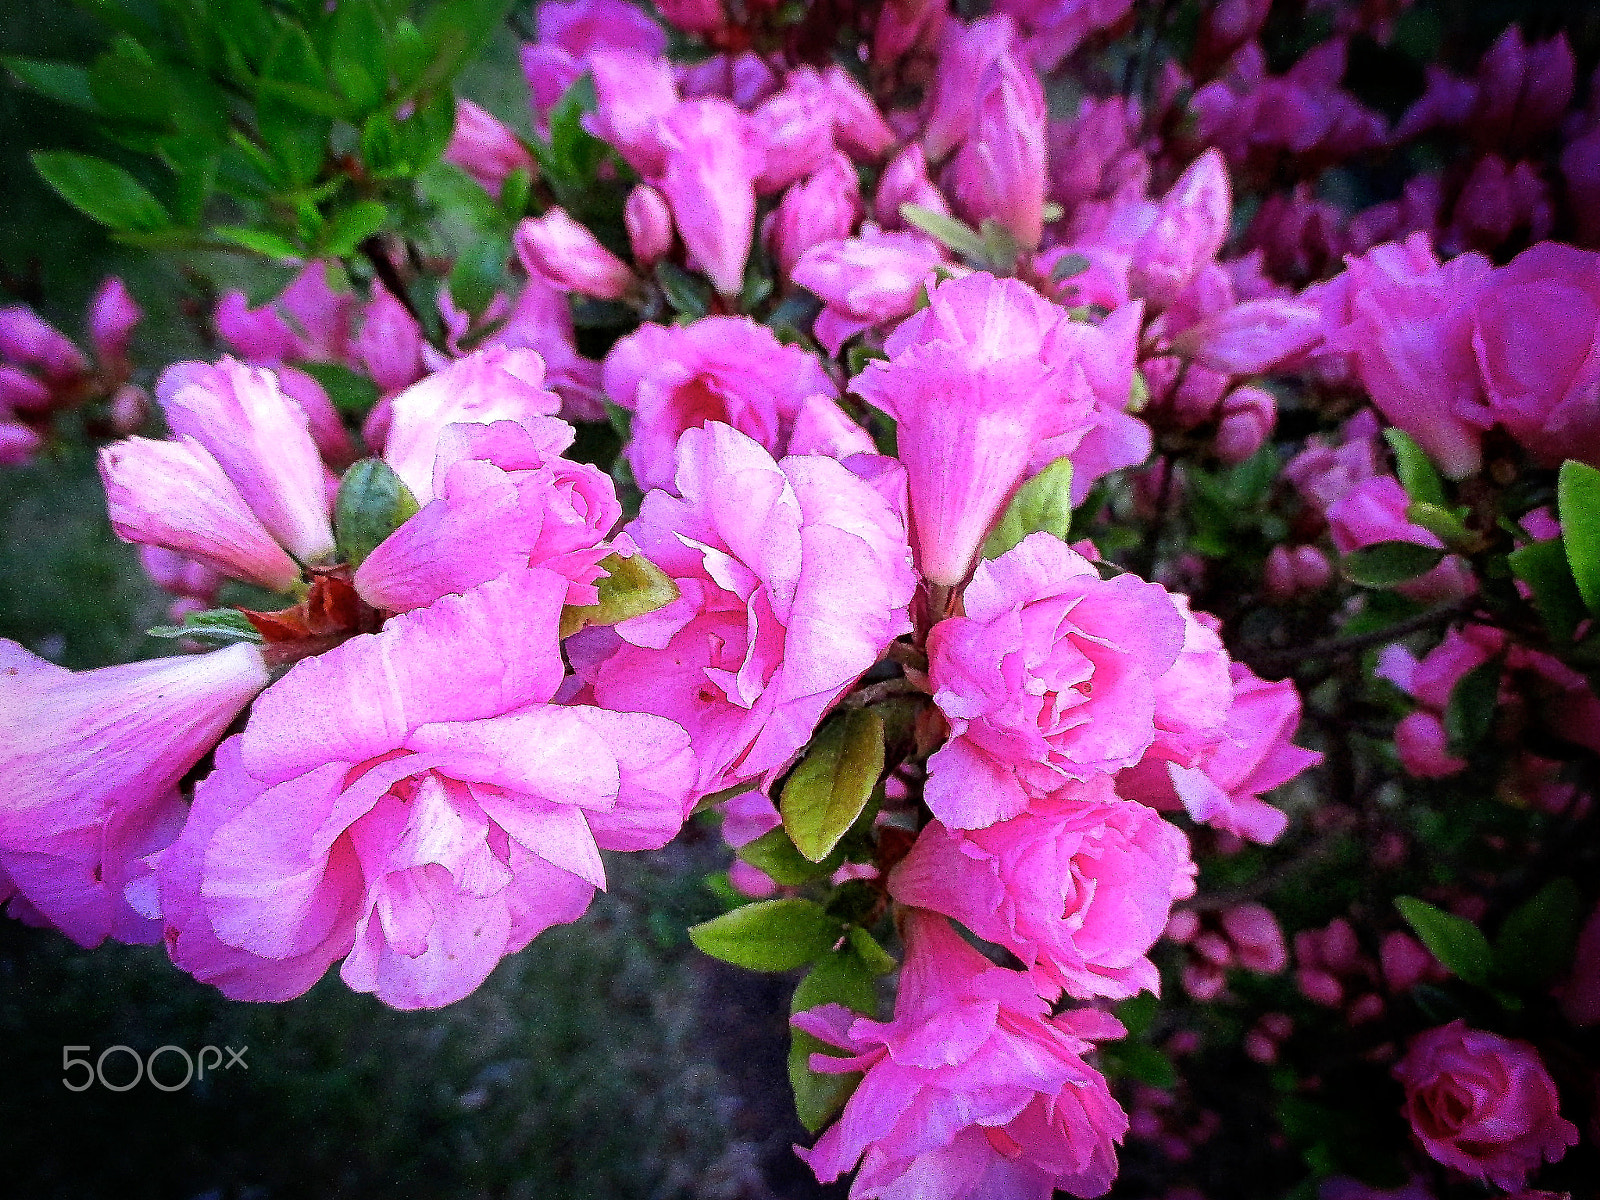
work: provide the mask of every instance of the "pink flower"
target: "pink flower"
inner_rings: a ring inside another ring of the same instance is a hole
[[[881,1023],[832,1004],[797,1014],[793,1026],[849,1053],[848,1058],[814,1053],[810,1066],[818,1072],[866,1072],[840,1117],[809,1150],[797,1149],[823,1183],[834,1181],[859,1162],[851,1198],[916,1196],[921,1200],[978,1200],[985,1197],[1048,1197],[1058,1188],[1080,1198],[1103,1195],[1116,1174],[1116,1145],[1127,1131],[1127,1118],[1111,1097],[1103,1078],[1082,1060],[1094,1040],[1123,1034],[1114,1018],[1089,1008],[1052,1016],[1025,975],[995,967],[962,940],[942,917],[911,910],[903,920],[907,949],[893,1020]]]
[[[597,93],[598,109],[585,120],[590,132],[613,146],[624,160],[650,182],[657,182],[665,167],[672,140],[664,129],[663,121],[681,103],[669,62],[654,54],[622,49],[596,51],[588,60]]]
[[[532,156],[509,128],[472,101],[462,98],[457,100],[455,126],[443,156],[445,161],[460,167],[491,194],[498,195],[507,177],[518,169],[532,171],[534,167]]]
[[[659,490],[646,495],[640,516],[625,531],[648,557],[677,582],[680,599],[653,613],[569,638],[575,664],[603,707],[628,706],[670,717],[689,730],[700,757],[699,795],[758,777],[770,781],[794,759],[826,712],[895,638],[910,629],[906,609],[915,588],[902,519],[879,494],[830,457],[790,456],[776,462],[756,441],[723,423],[685,430],[677,446],[676,495]]]
[[[1566,143],[1558,160],[1578,234],[1577,240],[1591,248],[1600,243],[1600,124]]]
[[[716,420],[752,438],[775,457],[793,454],[822,454],[838,458],[875,451],[870,437],[839,407],[837,387],[812,353],[779,343],[771,331],[745,317],[710,317],[683,328],[645,325],[616,344],[604,366],[604,388],[611,401],[635,413],[626,458],[641,489],[670,487],[676,469],[674,455],[681,433]]]
[[[530,90],[533,109],[542,127],[548,113],[588,64],[592,52],[606,49],[634,50],[651,57],[666,53],[667,33],[640,8],[626,0],[544,0],[537,9],[538,42],[521,48],[521,62]]]
[[[49,385],[65,384],[87,373],[89,365],[82,353],[68,338],[28,308],[21,306],[0,307],[0,361],[22,367],[39,376]]]
[[[1135,295],[1148,299],[1157,310],[1170,306],[1204,266],[1214,261],[1227,235],[1232,209],[1231,185],[1220,153],[1210,149],[1186,169],[1161,201],[1151,225],[1132,249],[1133,261],[1131,280]]]
[[[1445,546],[1431,531],[1412,523],[1407,516],[1410,500],[1397,478],[1382,474],[1365,480],[1328,508],[1326,514],[1335,546],[1344,554],[1383,542],[1398,541],[1439,549]],[[1448,556],[1426,574],[1400,585],[1397,590],[1424,603],[1459,598],[1471,594],[1476,585],[1470,569],[1458,556]]]
[[[0,416],[0,466],[15,466],[28,461],[43,444],[43,440],[34,430],[19,422]]]
[[[675,223],[692,259],[710,278],[720,295],[735,296],[742,290],[745,268],[753,238],[756,179],[763,170],[765,151],[748,130],[745,115],[728,102],[718,99],[683,101],[664,118],[664,134],[671,147],[658,185],[672,210]]]
[[[1558,993],[1563,1013],[1575,1026],[1586,1026],[1600,1022],[1600,906],[1597,906],[1585,923],[1579,936],[1570,975]]]
[[[1509,1191],[1523,1187],[1528,1174],[1546,1162],[1557,1162],[1580,1139],[1577,1127],[1559,1116],[1557,1090],[1533,1045],[1471,1028],[1459,1020],[1416,1036],[1394,1073],[1406,1090],[1404,1112],[1424,1150],[1437,1161],[1471,1177]]]
[[[1363,409],[1343,425],[1335,443],[1324,437],[1309,438],[1304,449],[1284,466],[1284,475],[1319,513],[1325,511],[1363,481],[1380,473],[1380,460],[1383,450],[1378,421],[1371,410]]]
[[[872,63],[876,65],[889,65],[915,52],[930,52],[937,46],[945,24],[950,20],[949,6],[940,0],[889,0],[879,13],[873,30]]]
[[[225,357],[218,364],[180,363],[168,368],[157,382],[157,395],[172,432],[204,446],[272,536],[302,564],[311,564],[332,554],[334,546],[324,469],[304,409],[285,394],[273,373]]]
[[[1276,974],[1286,969],[1288,958],[1282,930],[1276,918],[1269,909],[1255,902],[1231,905],[1220,915],[1223,929],[1232,947],[1234,957],[1241,968],[1262,974]]]
[[[544,388],[544,363],[534,351],[495,346],[476,351],[427,377],[394,398],[383,458],[400,476],[420,504],[426,504],[434,495],[434,466],[441,435],[447,426],[462,423],[487,424],[508,419],[526,426],[546,446],[566,437],[557,450],[571,443],[572,429],[550,415],[560,410],[560,398]]]
[[[1513,22],[1480,60],[1477,104],[1469,122],[1480,143],[1493,146],[1511,139],[1528,143],[1554,128],[1567,109],[1574,90],[1575,65],[1573,53],[1564,33],[1531,47],[1523,39],[1520,27]]]
[[[1555,243],[1544,243],[1531,248],[1491,275],[1470,310],[1471,339],[1487,403],[1484,420],[1500,423],[1543,465],[1556,465],[1567,457],[1600,464],[1600,411],[1594,400],[1600,388],[1600,352],[1595,349],[1600,333],[1600,255]]]
[[[658,848],[678,832],[695,763],[683,730],[656,716],[550,704],[564,678],[556,633],[567,581],[543,571],[519,569],[461,595],[452,595],[297,665],[261,698],[243,734],[218,756],[218,767],[196,792],[196,835],[159,868],[174,961],[239,998],[276,998],[303,988],[341,957],[345,982],[398,1008],[436,1007],[460,999],[478,986],[501,958],[522,948],[541,930],[579,917],[606,877],[597,851]]]
[[[667,255],[672,247],[674,234],[671,211],[660,192],[646,184],[640,184],[632,189],[625,204],[624,218],[634,258],[641,267],[648,268]]]
[[[726,20],[719,0],[654,0],[656,7],[664,18],[676,27],[692,33],[710,33],[722,27]]]
[[[875,325],[911,314],[932,271],[946,262],[945,252],[933,240],[918,232],[884,232],[868,221],[856,237],[816,244],[804,251],[790,273],[792,282],[811,291],[828,306],[815,322],[817,339],[835,356],[846,339]]]
[[[1095,398],[1073,344],[1076,337],[1068,314],[1020,282],[977,273],[933,288],[928,307],[901,324],[885,343],[889,362],[873,362],[851,383],[851,390],[898,422],[898,449],[908,474],[914,548],[923,574],[936,584],[957,585],[965,578],[983,540],[1024,475],[1037,442],[1054,437],[1056,454],[1069,454],[1091,426]]]
[[[1250,459],[1270,437],[1276,421],[1276,403],[1272,393],[1258,387],[1241,387],[1230,392],[1223,401],[1215,443],[1216,456],[1225,464],[1235,465]]]
[[[544,361],[546,387],[560,397],[562,417],[569,420],[604,421],[606,412],[600,401],[600,364],[577,351],[572,314],[565,294],[542,278],[530,276],[498,331],[486,338],[479,348],[496,347],[532,350]]]
[[[935,701],[951,723],[951,740],[930,758],[926,799],[935,816],[954,828],[977,829],[1018,815],[1071,780],[1084,780],[1137,763],[1156,738],[1156,683],[1177,660],[1185,638],[1183,614],[1164,589],[1126,574],[1103,582],[1091,564],[1051,534],[1035,533],[995,560],[980,563],[964,594],[965,614],[938,623],[929,636],[930,675]]]
[[[1197,364],[1230,376],[1260,375],[1297,362],[1320,344],[1323,338],[1321,311],[1310,305],[1273,297],[1233,305],[1194,324],[1182,332],[1174,342],[1174,351],[1193,358]]]
[[[1314,546],[1304,545],[1293,547],[1276,545],[1269,553],[1264,569],[1264,583],[1267,594],[1275,600],[1287,600],[1299,595],[1319,591],[1332,580],[1332,568],[1325,555]]]
[[[521,566],[544,567],[569,581],[567,604],[597,604],[594,584],[605,574],[599,564],[613,549],[605,540],[622,516],[611,479],[596,467],[560,458],[567,439],[548,443],[515,422],[449,426],[441,437],[435,471],[440,493],[379,545],[357,569],[353,582],[364,600],[383,611],[402,612],[426,606],[446,594],[463,592]]]
[[[945,913],[984,939],[1006,947],[1037,975],[1040,988],[1065,989],[1071,996],[1125,998],[1142,990],[1159,991],[1159,974],[1146,955],[1164,930],[1173,901],[1193,895],[1195,870],[1184,835],[1143,805],[1117,799],[1107,776],[1087,784],[1065,787],[1019,816],[975,831],[952,831],[937,820],[923,829],[911,851],[890,877],[890,891],[900,903]]]
[[[943,195],[929,179],[926,157],[920,145],[914,142],[904,147],[883,170],[874,197],[874,214],[880,226],[892,229],[901,228],[904,224],[901,214],[902,205],[910,204],[944,215],[949,215],[949,207]]]
[[[1025,249],[1037,248],[1042,238],[1044,197],[1046,182],[1046,107],[1042,88],[1033,70],[1008,55],[996,59],[983,74],[974,97],[970,129],[951,166],[949,176],[958,208],[974,227],[986,219],[995,219]]]
[[[252,310],[243,292],[227,292],[218,303],[213,319],[220,334],[239,355],[265,366],[292,360],[344,361],[357,298],[352,293],[333,290],[327,283],[328,264],[319,260],[309,263],[276,300]]]
[[[622,300],[638,289],[638,282],[629,267],[604,247],[592,233],[559,208],[552,208],[541,218],[526,218],[518,225],[514,239],[518,257],[530,274],[540,275],[559,287],[601,299]]]
[[[1120,22],[1132,8],[1132,0],[1001,0],[995,7],[1014,16],[1026,35],[1025,43],[1030,56],[1041,72],[1052,71],[1089,37]]]
[[[0,641],[0,786],[7,800],[0,810],[0,869],[35,912],[80,944],[93,947],[109,936],[128,942],[155,942],[160,928],[129,907],[123,890],[148,877],[141,859],[172,842],[184,820],[184,806],[176,788],[183,777],[215,744],[233,719],[269,680],[260,652],[242,643],[210,654],[160,659],[74,673],[37,658],[13,642]]]
[[[370,302],[365,307],[360,331],[354,341],[354,350],[360,362],[381,392],[391,395],[413,384],[426,373],[424,359],[426,343],[420,326],[396,297],[382,283],[374,283]]]
[[[856,171],[845,155],[834,152],[815,173],[786,190],[766,230],[766,237],[772,245],[782,277],[789,277],[802,256],[814,246],[847,238],[854,227],[862,208]]]
[[[946,22],[939,46],[938,68],[930,94],[929,106],[922,134],[922,146],[930,163],[939,163],[967,137],[973,118],[973,99],[990,67],[1002,57],[1014,58],[1018,55],[1015,23],[1008,15],[991,15],[968,24],[954,20]]]

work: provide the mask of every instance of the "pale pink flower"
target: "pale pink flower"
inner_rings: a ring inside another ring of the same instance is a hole
[[[262,657],[254,647],[241,644],[208,654],[152,660],[74,673],[35,657],[14,642],[0,641],[0,786],[7,800],[0,810],[0,868],[33,911],[83,946],[95,946],[108,936],[130,942],[154,942],[160,927],[130,908],[123,891],[148,876],[143,857],[161,849],[177,836],[185,810],[177,789],[181,778],[212,748],[234,718],[269,681]]]
[[[1015,58],[1018,54],[1015,24],[1009,16],[993,14],[968,24],[954,20],[945,24],[939,47],[938,68],[930,94],[928,113],[922,133],[922,144],[929,163],[939,163],[967,137],[973,118],[973,101],[989,68],[1002,57]]]
[[[275,300],[251,309],[243,292],[233,290],[223,295],[213,315],[218,332],[240,356],[263,365],[299,360],[326,362],[345,361],[357,299],[353,293],[333,289],[327,282],[328,264],[320,260],[309,263]]]
[[[723,423],[685,430],[677,445],[676,495],[661,490],[647,494],[639,517],[624,530],[679,587],[679,599],[653,613],[569,638],[578,672],[592,684],[597,704],[624,705],[670,717],[689,730],[700,758],[699,795],[757,778],[770,782],[795,758],[823,716],[894,639],[911,628],[906,610],[915,588],[902,518],[880,494],[830,457],[790,456],[776,462],[756,441]]]
[[[1026,472],[1037,443],[1052,438],[1056,455],[1072,453],[1092,424],[1095,400],[1067,313],[1019,281],[977,273],[933,288],[929,306],[902,323],[886,341],[887,362],[875,361],[851,383],[851,390],[898,422],[898,450],[908,472],[913,540],[922,573],[936,584],[957,585],[967,576],[981,543]]]
[[[425,356],[426,342],[421,328],[405,307],[382,283],[374,283],[370,302],[364,308],[360,330],[353,343],[354,350],[362,366],[383,394],[394,394],[410,386],[426,373]]]
[[[1145,806],[1117,798],[1106,775],[1087,784],[1066,786],[1014,818],[973,831],[954,831],[937,821],[925,827],[890,879],[890,892],[898,902],[947,914],[980,937],[1011,950],[1037,977],[1041,991],[1063,989],[1076,998],[1125,998],[1143,990],[1159,992],[1160,976],[1146,954],[1163,932],[1173,902],[1193,895],[1195,870],[1184,835]]]
[[[775,457],[793,454],[821,454],[837,458],[875,451],[870,437],[839,407],[837,387],[811,352],[781,344],[769,329],[745,317],[710,317],[683,328],[647,324],[618,342],[606,359],[603,378],[607,397],[634,414],[626,457],[640,488],[670,487],[676,469],[674,453],[682,432],[714,421],[726,423],[757,442]]]
[[[538,42],[522,47],[521,64],[529,86],[533,109],[542,126],[550,110],[588,65],[592,52],[608,49],[634,50],[648,56],[663,56],[667,47],[666,31],[638,6],[625,0],[545,0],[537,8]]]
[[[935,816],[954,828],[977,829],[1016,816],[1067,784],[1136,764],[1156,739],[1156,682],[1177,662],[1185,641],[1185,617],[1166,590],[1127,574],[1103,581],[1090,563],[1050,533],[1034,533],[999,558],[980,563],[964,594],[965,614],[939,622],[929,636],[930,675],[936,703],[951,723],[951,740],[930,758],[926,799]]]
[[[913,142],[907,144],[884,169],[874,195],[874,214],[879,225],[888,229],[899,229],[905,225],[900,210],[904,204],[912,204],[942,215],[949,215],[948,203],[929,178],[926,157],[920,144]]]
[[[1407,1092],[1403,1111],[1424,1150],[1437,1161],[1468,1176],[1508,1191],[1523,1187],[1529,1173],[1548,1162],[1556,1162],[1580,1139],[1577,1127],[1560,1116],[1557,1090],[1535,1048],[1529,1043],[1470,1028],[1459,1020],[1417,1035],[1393,1072]]]
[[[180,965],[240,998],[277,998],[305,986],[340,957],[345,982],[398,1008],[437,1007],[475,990],[501,958],[522,948],[541,930],[579,917],[606,876],[597,850],[634,850],[664,846],[683,822],[695,761],[683,730],[657,716],[551,704],[565,676],[556,634],[567,581],[547,572],[520,568],[460,595],[453,595],[298,664],[260,699],[244,732],[197,791],[194,821],[213,830],[203,847],[192,841],[159,870],[168,916],[167,941]]]
[[[495,346],[509,350],[520,349],[533,350],[545,363],[545,386],[561,398],[561,416],[567,420],[604,421],[606,413],[600,399],[600,364],[577,351],[573,316],[565,294],[542,278],[530,275],[499,329],[482,342],[479,349]]]
[[[1093,1040],[1122,1035],[1116,1019],[1090,1008],[1050,1016],[1048,1003],[1035,996],[1028,976],[993,966],[959,936],[943,917],[911,910],[903,920],[907,949],[893,1020],[882,1023],[830,1004],[793,1017],[793,1026],[849,1053],[846,1058],[820,1052],[811,1056],[811,1069],[830,1073],[865,1072],[842,1114],[809,1151],[798,1150],[822,1182],[832,1182],[860,1162],[850,1197],[916,1197],[920,1200],[980,1200],[987,1197],[1045,1198],[1058,1189],[1079,1197],[1102,1196],[1116,1175],[1116,1145],[1127,1131],[1127,1118],[1110,1095],[1103,1078],[1083,1061]]]
[[[543,567],[569,581],[567,603],[581,605],[598,603],[594,585],[604,572],[599,564],[612,550],[605,540],[622,516],[611,479],[596,467],[560,458],[566,439],[544,442],[522,425],[509,422],[448,426],[440,438],[435,471],[439,494],[376,547],[356,571],[353,582],[361,597],[378,609],[396,613],[423,607],[450,593],[460,593],[521,566]]]

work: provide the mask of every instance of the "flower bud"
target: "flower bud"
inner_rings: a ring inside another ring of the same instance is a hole
[[[82,354],[72,342],[31,310],[22,306],[0,307],[0,360],[34,370],[51,383],[66,381],[87,372],[88,364]]]
[[[949,208],[943,195],[929,178],[926,158],[921,146],[912,142],[891,160],[880,178],[874,200],[874,213],[879,224],[888,230],[900,228],[905,224],[901,215],[901,206],[908,203],[948,216]]]
[[[42,445],[42,440],[36,432],[21,423],[0,419],[0,466],[16,466],[28,461]]]
[[[755,197],[754,181],[762,172],[765,151],[749,134],[743,113],[727,102],[715,98],[680,103],[665,119],[666,133],[673,143],[660,185],[688,252],[724,297],[739,294],[754,233]]]
[[[848,238],[860,211],[859,184],[853,165],[842,154],[834,153],[820,170],[807,179],[793,185],[786,191],[771,221],[768,235],[784,277],[788,277],[803,254],[813,246]]]
[[[650,268],[670,252],[674,237],[671,211],[660,192],[647,184],[640,184],[631,191],[625,204],[624,217],[633,255],[637,263],[644,268]]]
[[[1225,464],[1234,465],[1246,461],[1260,449],[1272,431],[1276,417],[1275,400],[1271,393],[1256,387],[1242,387],[1234,390],[1223,401],[1222,414],[1214,444],[1217,455]]]
[[[587,228],[575,221],[561,208],[553,208],[541,218],[522,220],[513,237],[518,257],[530,274],[538,274],[561,287],[600,299],[620,300],[637,291],[638,282],[629,267],[602,245]]]
[[[1169,307],[1205,264],[1214,261],[1226,238],[1231,218],[1231,187],[1221,153],[1211,148],[1186,169],[1160,203],[1155,219],[1133,250],[1131,276],[1134,293],[1148,300],[1156,310]]]
[[[91,339],[97,356],[103,366],[120,363],[126,360],[134,328],[142,318],[142,311],[119,278],[113,276],[107,279],[96,292],[89,309],[89,323]]]
[[[0,411],[11,410],[33,411],[47,409],[53,400],[52,390],[34,376],[16,367],[0,363]]]
[[[1239,965],[1248,970],[1264,974],[1276,974],[1287,965],[1287,953],[1281,929],[1274,915],[1261,904],[1246,903],[1232,906],[1224,911],[1221,918],[1224,931],[1233,944]]]
[[[123,436],[134,433],[143,425],[151,406],[151,399],[145,389],[129,384],[118,389],[111,400],[111,425],[115,432]]]
[[[993,218],[1010,233],[1025,250],[1036,249],[1042,240],[1044,195],[1046,182],[1046,108],[1042,88],[1032,69],[1009,54],[998,59],[983,76],[969,133],[954,161],[952,172],[954,197],[964,216],[974,225]]]

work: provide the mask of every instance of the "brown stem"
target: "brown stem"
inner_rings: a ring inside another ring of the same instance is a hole
[[[426,337],[427,324],[423,319],[393,262],[389,259],[379,235],[373,235],[362,241],[359,248],[374,270],[376,275],[417,324]]]
[[[1467,599],[1443,605],[1381,629],[1346,637],[1328,639],[1302,647],[1254,652],[1248,651],[1243,655],[1252,667],[1265,671],[1288,670],[1304,662],[1353,654],[1393,641],[1401,637],[1471,614],[1477,607],[1475,600]]]
[[[846,696],[841,702],[841,708],[862,708],[894,696],[910,694],[925,694],[917,685],[907,678],[894,678],[870,685]]]

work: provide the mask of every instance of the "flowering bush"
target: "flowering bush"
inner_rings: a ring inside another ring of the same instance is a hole
[[[530,109],[517,130],[455,89],[513,3],[195,0],[199,23],[118,4],[120,36],[90,64],[11,60],[23,86],[94,111],[119,160],[44,148],[33,163],[60,197],[134,247],[253,255],[272,288],[211,280],[213,361],[138,362],[139,305],[114,278],[93,299],[88,354],[22,304],[0,309],[0,465],[81,443],[96,445],[111,527],[171,600],[163,656],[74,673],[0,639],[0,904],[79,943],[160,942],[175,966],[237,1001],[288,1001],[328,973],[398,1009],[452,1005],[551,927],[581,919],[615,854],[661,850],[686,827],[721,830],[729,865],[705,881],[722,914],[687,931],[700,951],[749,970],[795,974],[788,1068],[808,1166],[857,1198],[1320,1196],[1580,1195],[1600,1176],[1600,394],[1600,73],[1582,90],[1567,34],[1448,40],[1422,4],[998,2],[986,14],[929,0],[788,4],[547,0],[517,15]],[[1416,77],[1406,96],[1365,85],[1402,66]]]

